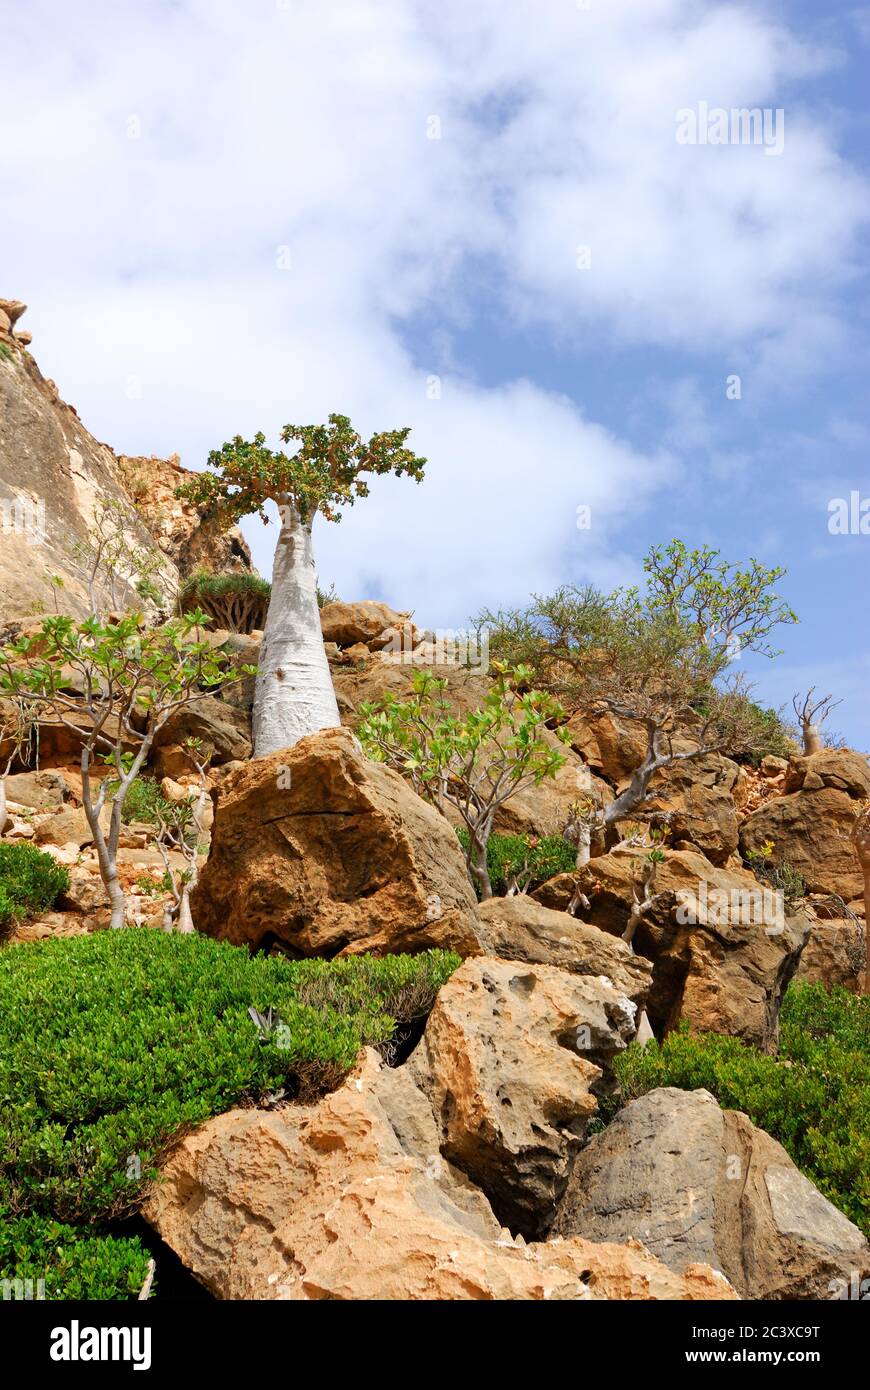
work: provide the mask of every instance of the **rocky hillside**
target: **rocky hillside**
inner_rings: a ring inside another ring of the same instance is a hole
[[[71,720],[41,706],[23,743],[7,721],[0,760],[11,760],[0,827],[0,1050],[8,1053],[9,1124],[0,1158],[0,1276],[19,1278],[48,1262],[55,1297],[130,1298],[161,1284],[161,1240],[215,1299],[808,1300],[848,1296],[870,1276],[870,1000],[866,994],[865,845],[855,833],[870,798],[868,758],[844,747],[804,754],[783,735],[784,755],[730,745],[708,752],[694,707],[680,707],[667,736],[679,758],[654,770],[641,821],[614,819],[585,856],[571,829],[584,799],[615,808],[646,752],[643,720],[579,707],[540,724],[541,749],[560,758],[498,805],[489,846],[490,898],[469,871],[455,805],[414,785],[412,759],[389,766],[364,748],[367,718],[390,697],[408,699],[420,670],[443,680],[446,718],[475,717],[493,699],[494,673],[469,669],[402,614],[370,601],[322,605],[321,639],[342,722],[265,756],[252,756],[252,672],[222,687],[211,671],[158,729],[124,803],[115,858],[129,930],[109,931],[109,894],[94,842],[112,808],[86,814],[80,747],[100,709],[72,661],[57,676]],[[70,548],[99,499],[118,498],[135,509],[141,544],[158,547],[178,576],[211,569],[218,585],[251,567],[239,534],[217,538],[196,509],[175,500],[179,460],[130,459],[95,441],[38,370],[17,327],[21,305],[0,301],[0,464],[8,496],[45,507],[42,532],[9,525],[1,613],[8,631],[35,634],[37,613],[55,602],[42,570],[63,574],[63,609],[79,617],[87,600]],[[257,667],[264,633],[215,628],[193,634],[212,654]],[[94,1245],[91,1283],[62,1260],[63,1234]],[[131,621],[132,647],[174,629],[163,615]],[[140,713],[117,725],[117,748],[133,753],[147,720]],[[6,672],[29,658],[27,640],[6,650]],[[123,1233],[134,1206],[154,1236]],[[51,1256],[40,1247],[42,1223],[51,1222]]]
[[[133,508],[130,543],[144,547],[157,546],[167,559],[170,579],[186,578],[195,568],[216,571],[251,568],[250,553],[239,531],[223,536],[211,533],[195,510],[174,498],[173,490],[187,475],[176,456],[169,460],[127,457],[95,439],[82,424],[74,407],[63,401],[53,380],[43,377],[29,349],[30,335],[18,325],[26,307],[19,301],[0,299],[0,504],[4,546],[0,555],[0,622],[54,611],[55,596],[46,576],[54,574],[64,579],[63,610],[82,617],[88,609],[81,567],[72,553],[76,543],[86,540],[93,526],[94,508],[102,500],[115,499]]]

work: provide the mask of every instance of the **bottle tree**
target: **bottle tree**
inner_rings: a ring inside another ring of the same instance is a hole
[[[270,500],[278,506],[280,527],[273,566],[272,586],[255,689],[253,713],[254,757],[292,746],[311,732],[340,725],[338,708],[322,640],[312,539],[313,521],[318,514],[335,523],[341,519],[340,508],[368,495],[367,475],[408,475],[421,482],[426,461],[406,447],[409,428],[374,434],[366,444],[345,415],[331,414],[326,425],[285,425],[280,436],[283,443],[298,442],[293,454],[269,450],[260,432],[250,442],[238,436],[208,456],[208,472],[199,473],[177,489],[177,495],[199,507],[218,525],[225,528],[254,513],[268,523],[264,505]]]

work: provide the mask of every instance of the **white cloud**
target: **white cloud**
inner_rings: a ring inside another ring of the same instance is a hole
[[[467,322],[482,281],[496,313],[559,335],[752,354],[779,380],[807,367],[793,345],[824,327],[828,349],[840,340],[830,294],[850,277],[853,236],[867,212],[866,191],[834,151],[829,134],[792,103],[792,85],[836,59],[797,43],[761,13],[682,0],[595,0],[587,13],[567,0],[536,4],[315,0],[117,4],[90,0],[87,26],[73,7],[39,0],[4,18],[4,87],[0,147],[6,292],[29,299],[37,357],[94,431],[127,452],[179,452],[190,466],[231,434],[313,421],[338,408],[365,431],[412,424],[414,446],[431,460],[425,485],[386,484],[336,528],[320,528],[321,571],[351,597],[369,583],[434,623],[456,622],[482,601],[508,601],[582,571],[608,583],[628,577],[618,531],[680,467],[662,446],[637,451],[537,382],[532,354],[523,381],[485,388],[464,373],[447,336],[440,351],[451,365],[439,402],[426,400],[425,379],[439,364],[414,359],[405,336],[414,316],[427,313],[447,328]],[[786,151],[775,159],[754,148],[680,148],[674,140],[675,110],[703,99],[724,105],[786,105]],[[678,391],[686,419],[662,444],[685,448],[706,430],[701,404]],[[576,506],[593,505],[593,531],[576,532]],[[592,270],[576,270],[576,244],[592,245]],[[426,139],[431,116],[441,120],[441,139]]]

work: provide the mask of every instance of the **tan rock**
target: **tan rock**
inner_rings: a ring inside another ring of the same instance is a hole
[[[212,936],[252,945],[271,939],[302,955],[419,950],[436,946],[452,947],[464,954],[480,951],[475,934],[475,900],[455,833],[439,813],[419,798],[397,773],[366,759],[350,730],[330,729],[303,739],[293,748],[253,761],[219,781],[211,853],[192,897],[193,917],[199,929]]]
[[[145,1217],[199,1280],[218,1298],[281,1300],[387,1300],[702,1299],[734,1297],[732,1290],[707,1267],[675,1275],[637,1244],[613,1246],[572,1239],[550,1244],[515,1243],[494,1217],[483,1195],[438,1156],[438,1136],[430,1108],[405,1067],[392,1072],[369,1050],[360,1068],[337,1090],[313,1106],[293,1105],[270,1111],[242,1109],[217,1117],[180,1141],[164,1165],[162,1179],[145,1205]]]
[[[636,954],[622,940],[563,911],[553,911],[526,894],[495,898],[479,905],[477,933],[485,953],[505,960],[547,965],[578,975],[604,977],[641,1010],[645,1007],[652,977],[652,966],[644,957]],[[573,894],[574,876],[563,875],[571,884]]]
[[[566,1183],[570,1161],[597,1106],[594,1094],[615,1054],[632,1042],[637,1028],[637,1007],[604,977],[577,976],[544,965],[527,965],[485,957],[466,960],[439,992],[422,1039],[407,1066],[429,1096],[442,1128],[441,1152],[484,1190],[501,1222],[532,1237],[548,1225],[554,1202]]]
[[[775,1047],[781,998],[797,967],[810,922],[799,915],[788,917],[771,891],[745,870],[719,868],[695,852],[669,849],[656,877],[657,903],[636,929],[634,948],[653,962],[653,979],[646,1011],[657,1036],[686,1018],[693,1028],[737,1036],[766,1050]],[[589,861],[581,880],[590,901],[590,911],[583,916],[603,929],[621,936],[628,920],[636,874],[633,854],[614,851]]]
[[[397,639],[401,640],[407,631],[409,645],[416,640],[416,633],[408,613],[399,613],[380,602],[368,600],[353,603],[333,602],[325,604],[321,610],[321,625],[324,641],[336,643],[339,648],[349,648],[357,644],[363,644],[367,650],[378,651]]]
[[[802,790],[766,801],[742,823],[739,844],[744,855],[761,851],[766,842],[774,842],[770,862],[774,866],[787,863],[803,877],[810,892],[839,894],[847,903],[863,891],[863,878],[851,837],[858,805],[847,791],[824,785],[809,791],[805,782]]]
[[[796,972],[795,980],[823,984],[829,989],[834,985],[839,985],[855,994],[863,993],[864,974],[866,967],[866,951],[863,925],[854,918],[832,918],[817,920],[813,915],[811,929]]]
[[[870,797],[870,765],[865,755],[846,749],[824,749],[817,753],[793,758],[788,762],[784,790],[788,794],[803,789],[809,791],[829,787],[845,792],[854,799],[862,800]]]

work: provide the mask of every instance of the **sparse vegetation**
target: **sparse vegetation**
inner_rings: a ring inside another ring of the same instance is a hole
[[[548,879],[560,873],[573,871],[575,864],[575,851],[573,846],[561,836],[534,836],[492,833],[487,846],[487,864],[493,895],[503,896],[514,882],[521,893],[531,891]],[[464,826],[457,828],[457,835],[466,854],[470,845],[470,834]]]

